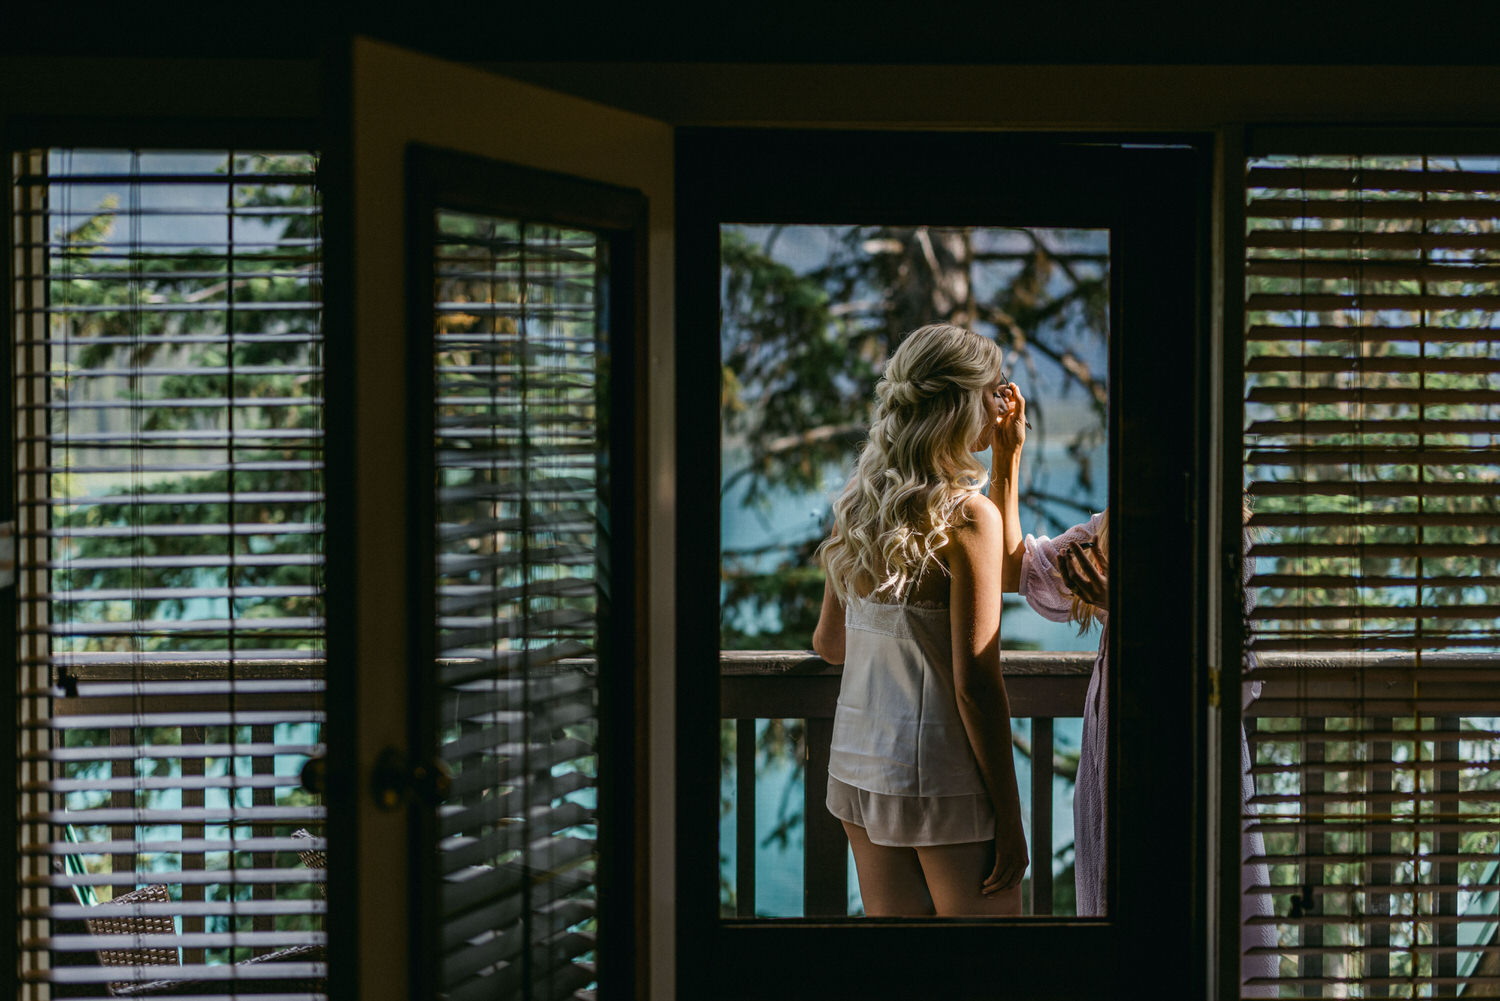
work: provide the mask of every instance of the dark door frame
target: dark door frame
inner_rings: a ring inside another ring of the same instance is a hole
[[[605,307],[608,407],[602,412],[604,461],[599,498],[608,511],[600,565],[609,568],[598,615],[597,686],[597,959],[600,995],[627,998],[634,994],[642,933],[637,918],[647,817],[639,767],[646,670],[644,615],[644,461],[647,202],[639,191],[412,143],[406,157],[407,352],[410,373],[430,372],[434,358],[435,212],[447,209],[592,230],[608,245],[610,284]],[[408,380],[408,457],[415,474],[408,478],[411,640],[408,683],[409,746],[417,757],[439,753],[438,691],[429,670],[436,657],[435,486],[434,381],[421,377]],[[440,836],[436,806],[416,801],[409,809],[412,960],[410,997],[440,997],[443,920],[436,867]]]
[[[677,149],[678,672],[677,987],[680,997],[758,998],[769,989],[786,998],[1122,997],[1138,990],[1164,996],[1194,996],[1206,981],[1207,775],[1205,626],[1210,611],[1200,583],[1211,573],[1198,485],[1207,481],[1212,136],[681,129]],[[806,919],[730,920],[718,916],[717,858],[718,718],[719,345],[719,225],[729,222],[1088,226],[1111,229],[1110,498],[1114,559],[1111,643],[1111,814],[1109,916],[1102,919],[1028,918],[994,922]]]

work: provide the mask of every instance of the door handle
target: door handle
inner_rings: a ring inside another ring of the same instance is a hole
[[[371,790],[377,804],[382,810],[393,811],[416,803],[433,808],[446,800],[452,785],[452,771],[445,761],[435,756],[413,763],[404,752],[394,747],[386,747],[380,754],[372,771]]]
[[[327,776],[327,760],[324,754],[316,754],[309,757],[304,763],[299,775],[300,786],[306,791],[312,794],[321,796],[327,792],[328,785]]]

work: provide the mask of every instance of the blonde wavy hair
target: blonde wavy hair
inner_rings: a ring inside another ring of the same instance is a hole
[[[839,599],[847,603],[857,581],[873,582],[870,599],[899,603],[936,558],[961,514],[963,503],[982,488],[986,471],[969,450],[987,431],[988,418],[982,395],[1000,378],[1003,354],[996,342],[961,327],[935,323],[910,332],[891,357],[875,389],[876,399],[867,441],[859,455],[854,473],[833,505],[835,532],[818,548],[818,557]]]
[[[1101,621],[1101,609],[1089,603],[1070,591],[1070,601],[1069,622],[1079,625],[1079,636],[1083,635],[1093,626]],[[1095,561],[1107,579],[1109,571],[1109,514],[1107,508],[1103,513],[1095,535],[1093,537],[1093,550],[1098,555]]]

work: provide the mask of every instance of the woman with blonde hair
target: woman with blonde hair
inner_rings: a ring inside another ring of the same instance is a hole
[[[1022,411],[1019,394],[1001,373],[1001,351],[993,341],[957,326],[931,325],[912,331],[893,354],[878,385],[869,436],[853,475],[834,504],[835,530],[818,550],[827,581],[813,648],[827,661],[844,664],[830,755],[827,806],[843,823],[852,845],[866,915],[1019,915],[1021,880],[1029,862],[1012,755],[1009,705],[999,662],[1001,572],[1021,541],[982,493],[984,470],[971,453],[989,448],[996,433]]]

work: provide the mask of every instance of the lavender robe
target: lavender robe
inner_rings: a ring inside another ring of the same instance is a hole
[[[1104,915],[1107,884],[1106,859],[1106,801],[1108,722],[1108,614],[1102,612],[1100,642],[1085,700],[1079,762],[1074,791],[1074,855],[1077,914],[1091,916]],[[1018,590],[1035,611],[1051,621],[1067,621],[1073,596],[1063,581],[1057,562],[1059,551],[1068,544],[1095,536],[1102,516],[1095,515],[1086,523],[1075,526],[1056,538],[1026,536]],[[1276,977],[1280,959],[1274,952],[1244,957],[1243,953],[1250,948],[1275,949],[1276,925],[1260,923],[1250,924],[1248,919],[1272,914],[1270,895],[1241,893],[1242,979]],[[1265,856],[1260,833],[1244,829],[1241,839],[1241,891],[1253,885],[1266,885],[1270,879],[1265,863],[1244,864],[1249,858]],[[1247,743],[1241,738],[1242,802],[1246,817],[1252,813],[1247,801],[1254,791]],[[1276,989],[1272,985],[1241,986],[1243,997],[1275,997]],[[1247,686],[1246,703],[1258,695],[1259,683]],[[1248,580],[1251,560],[1245,560]]]

